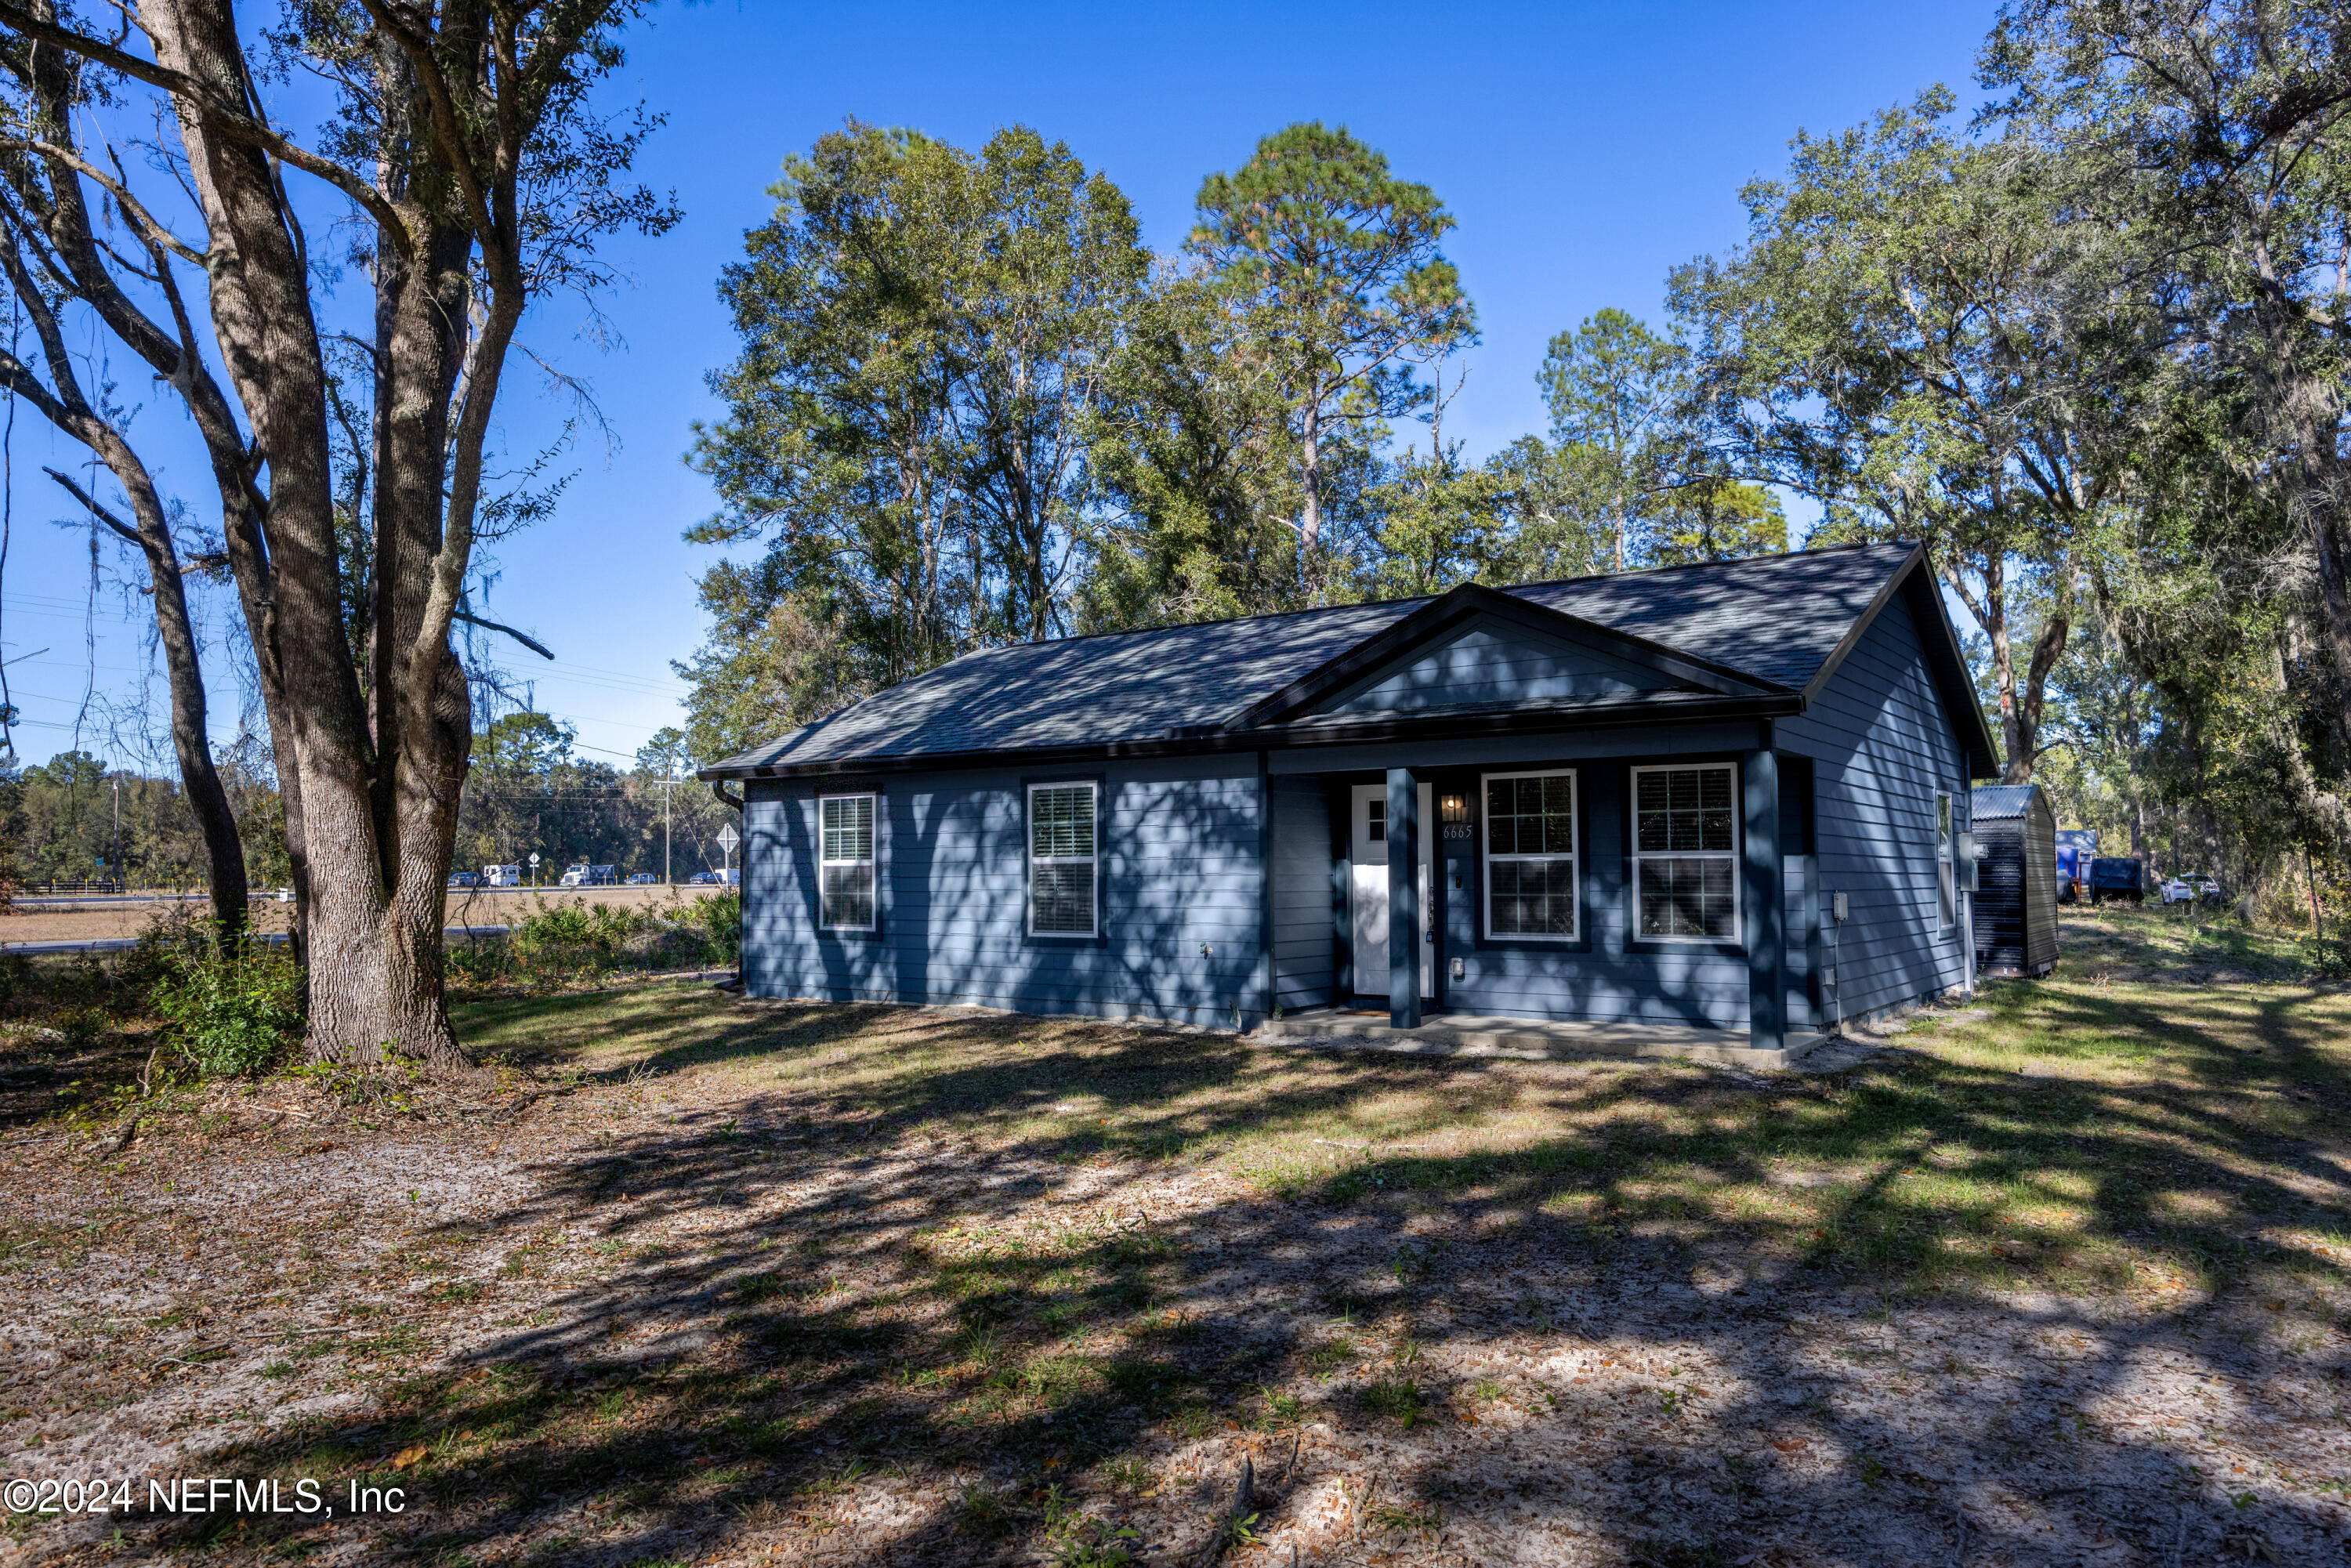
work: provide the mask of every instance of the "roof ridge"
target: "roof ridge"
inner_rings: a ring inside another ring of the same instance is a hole
[[[1731,558],[1719,560],[1675,563],[1504,585],[1493,585],[1497,591],[1515,592],[1527,589],[1653,576],[1670,572],[1720,569],[1805,557],[1815,557],[1870,549],[1897,547],[1905,550],[1915,548],[1916,540],[1868,540]]]
[[[967,660],[1013,651],[1122,637],[1139,637],[1249,622],[1335,614],[1343,611],[1408,606],[1435,602],[1442,594],[1422,594],[1393,599],[1373,599],[1280,612],[1267,612],[1134,628],[1102,631],[969,650],[933,668],[942,668]],[[1712,570],[1806,557],[1817,557],[1877,548],[1914,548],[1916,540],[1869,540],[1706,561],[1686,562],[1510,583],[1483,585],[1503,594],[1570,584],[1649,577],[1673,572]]]

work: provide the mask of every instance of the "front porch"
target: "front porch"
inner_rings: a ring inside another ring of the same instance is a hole
[[[1789,1028],[1777,1047],[1754,1045],[1751,1033],[1703,1026],[1620,1022],[1585,1022],[1456,1013],[1426,1014],[1417,1025],[1398,1026],[1385,1010],[1322,1006],[1270,1020],[1255,1032],[1258,1039],[1324,1049],[1360,1046],[1410,1054],[1529,1060],[1684,1060],[1706,1064],[1756,1069],[1792,1069],[1827,1037],[1809,1028]]]
[[[1823,901],[1813,842],[1811,758],[1778,750],[1770,724],[1661,727],[1478,746],[1416,745],[1405,767],[1390,748],[1307,758],[1318,771],[1277,772],[1269,779],[1270,1033],[1302,1041],[1343,1036],[1447,1054],[1682,1059],[1760,1067],[1787,1067],[1812,1047],[1823,1025]]]

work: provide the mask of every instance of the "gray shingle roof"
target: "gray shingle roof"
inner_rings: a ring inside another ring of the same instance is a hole
[[[1173,727],[1218,725],[1430,601],[1412,599],[977,651],[705,770],[705,778],[817,764],[1089,747],[1164,737]],[[1802,688],[1829,658],[1915,548],[1907,544],[1879,544],[1514,587],[1504,591],[1791,688]]]

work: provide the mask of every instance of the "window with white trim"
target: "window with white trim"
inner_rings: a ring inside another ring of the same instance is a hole
[[[1639,937],[1646,941],[1740,941],[1739,905],[1740,832],[1737,768],[1732,763],[1636,768],[1633,770],[1635,806],[1634,853]]]
[[[1578,936],[1578,883],[1576,852],[1576,773],[1573,770],[1483,776],[1484,800],[1486,933],[1489,936],[1568,941]]]
[[[831,929],[872,931],[876,925],[874,815],[876,796],[866,794],[820,798],[820,879],[822,926]]]
[[[1938,793],[1936,800],[1936,855],[1940,926],[1947,929],[1956,925],[1956,882],[1954,805],[1953,797],[1948,793]]]
[[[1029,786],[1030,931],[1036,936],[1092,936],[1098,930],[1098,789],[1092,782]]]

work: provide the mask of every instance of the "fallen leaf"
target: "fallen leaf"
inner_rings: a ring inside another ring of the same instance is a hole
[[[1772,1440],[1771,1446],[1774,1448],[1785,1453],[1793,1453],[1802,1451],[1809,1447],[1808,1439],[1799,1437],[1791,1437]]]
[[[406,1469],[424,1458],[428,1451],[424,1445],[417,1444],[402,1449],[393,1458],[391,1467],[396,1469]]]

